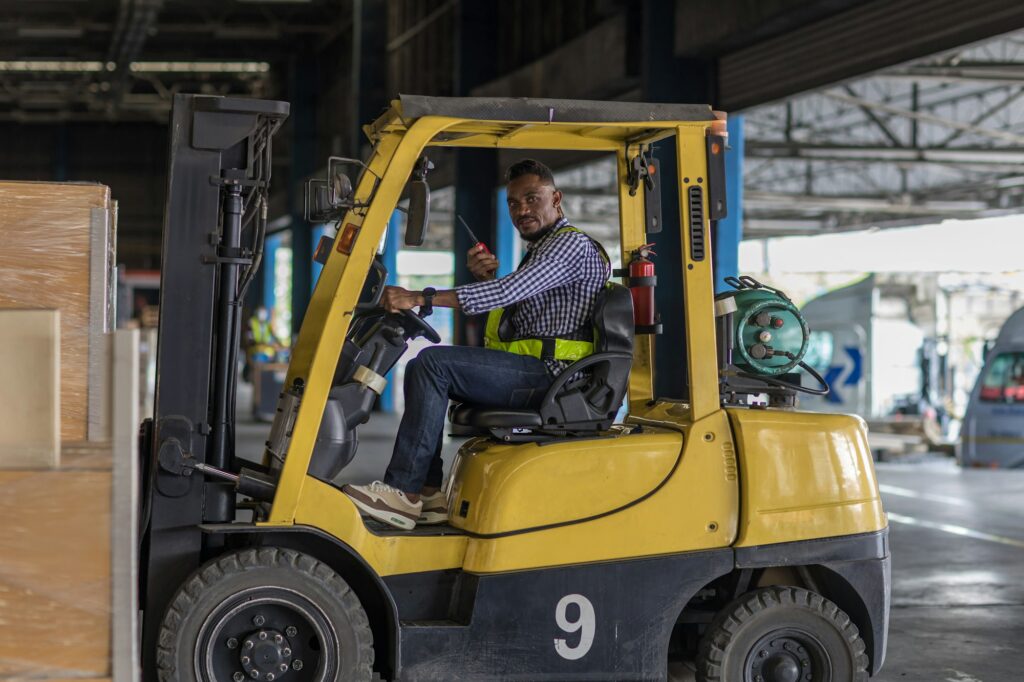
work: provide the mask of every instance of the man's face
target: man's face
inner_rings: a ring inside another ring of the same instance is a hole
[[[531,241],[539,236],[543,229],[555,223],[560,217],[559,207],[562,197],[562,193],[536,175],[526,174],[511,180],[507,186],[507,198],[509,213],[513,223],[524,240]]]

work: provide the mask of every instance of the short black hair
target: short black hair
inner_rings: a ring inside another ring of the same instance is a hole
[[[510,182],[524,175],[532,174],[537,176],[545,183],[555,187],[555,183],[553,174],[550,168],[541,162],[534,159],[523,159],[509,166],[505,174],[506,182]]]

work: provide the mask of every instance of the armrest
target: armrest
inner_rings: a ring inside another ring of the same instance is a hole
[[[632,353],[616,352],[605,352],[603,353],[595,353],[575,362],[558,375],[547,391],[543,402],[546,403],[548,399],[560,392],[573,376],[580,371],[596,365],[603,364],[615,360],[627,360],[632,361],[633,357]]]

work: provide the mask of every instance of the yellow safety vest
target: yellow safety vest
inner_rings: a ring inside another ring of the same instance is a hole
[[[505,308],[497,308],[489,311],[485,330],[484,343],[486,348],[504,351],[520,355],[525,355],[541,359],[549,358],[557,360],[577,361],[594,353],[594,342],[553,337],[535,338],[525,338],[506,340],[501,339],[499,331],[502,318],[505,312]],[[609,258],[599,242],[586,235],[596,245],[605,262],[609,262]],[[572,226],[564,226],[556,231],[556,235],[565,232],[584,232]]]
[[[254,316],[250,320],[250,327],[252,342],[258,345],[270,345],[275,341],[269,320],[265,323]]]

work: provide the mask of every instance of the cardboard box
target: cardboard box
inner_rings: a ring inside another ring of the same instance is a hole
[[[0,468],[53,468],[59,464],[60,436],[60,313],[55,310],[28,310],[0,309],[0,403],[5,411],[0,423]]]
[[[106,382],[109,371],[108,349],[104,333],[111,330],[114,318],[113,276],[114,268],[116,209],[107,187],[95,184],[15,182],[0,182],[0,308],[57,309],[61,314],[61,438],[66,441],[109,438],[109,412]]]

